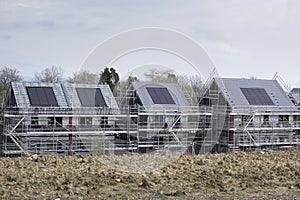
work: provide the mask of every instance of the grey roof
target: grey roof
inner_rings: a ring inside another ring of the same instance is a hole
[[[44,83],[26,82],[12,82],[11,85],[12,89],[13,89],[16,100],[17,107],[22,108],[29,108],[34,106],[31,106],[29,97],[27,93],[26,87],[50,87],[52,88],[54,93],[59,107],[67,107],[68,105],[64,95],[64,93],[62,89],[61,84],[57,83]]]
[[[164,109],[179,107],[189,106],[189,104],[178,84],[172,83],[164,83],[144,82],[136,82],[132,83],[133,90],[135,90],[137,95],[141,101],[144,107],[149,110],[151,108],[157,108],[161,107]],[[147,92],[147,87],[156,88],[167,88],[175,103],[176,104],[154,104],[154,103],[148,91]]]
[[[65,108],[70,107],[77,108],[82,107],[77,93],[75,88],[99,88],[104,98],[106,105],[110,108],[117,110],[119,109],[115,99],[108,85],[81,84],[62,83],[44,83],[24,82],[12,82],[11,86],[13,90],[16,101],[16,106],[20,108],[29,108],[35,106],[31,106],[29,97],[27,93],[26,87],[50,87],[52,88],[59,107]]]
[[[253,105],[250,105],[247,99],[243,93],[242,94],[241,88],[263,88],[274,104],[275,105],[262,105],[261,107],[271,106],[282,107],[294,107],[294,105],[291,101],[288,96],[277,81],[275,80],[250,79],[225,78],[216,79],[219,87],[223,94],[229,105],[233,107],[235,106],[239,107],[239,106],[243,107],[244,106],[253,107]],[[260,107],[259,105],[255,105],[255,107]]]
[[[67,101],[70,107],[82,107],[81,104],[79,97],[76,91],[76,88],[95,88],[93,89],[99,88],[102,94],[106,104],[109,108],[116,109],[118,110],[119,109],[116,101],[111,90],[110,89],[108,85],[104,85],[86,84],[76,84],[66,83],[61,85],[64,91],[66,98]]]

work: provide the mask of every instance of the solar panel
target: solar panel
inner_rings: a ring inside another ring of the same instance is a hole
[[[80,100],[82,106],[89,107],[107,107],[107,105],[104,98],[102,93],[100,89],[98,88],[76,88],[77,93]]]
[[[293,88],[291,92],[292,93],[300,93],[300,88]]]
[[[175,104],[175,102],[172,97],[167,88],[160,88],[148,87],[146,88],[150,96],[151,97],[154,104]]]
[[[246,98],[249,104],[252,105],[274,105],[273,101],[271,99],[267,93],[264,88],[240,88],[242,92]]]
[[[27,92],[31,106],[51,107],[57,107],[59,106],[56,98],[52,87],[26,87]]]

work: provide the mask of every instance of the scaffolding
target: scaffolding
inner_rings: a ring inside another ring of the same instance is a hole
[[[113,114],[105,113],[97,114],[85,113],[78,109],[78,113],[64,110],[63,113],[53,113],[53,110],[47,113],[45,109],[43,113],[14,111],[10,110],[4,110],[1,115],[2,124],[1,147],[2,156],[16,156],[24,154],[57,155],[79,155],[120,154],[154,152],[166,150],[185,152],[187,148],[193,153],[205,153],[213,151],[218,152],[247,151],[271,149],[273,150],[300,149],[300,114],[299,110],[291,111],[279,111],[267,109],[263,110],[236,110],[226,112],[225,122],[220,135],[218,136],[214,127],[219,127],[218,120],[214,118],[216,110],[207,106],[192,106],[175,112],[160,110],[149,112],[143,112],[143,107],[123,109],[121,114]],[[167,117],[173,117],[172,125],[167,127],[163,120]],[[150,116],[157,121],[145,121],[145,118]],[[136,109],[136,113],[131,112]]]
[[[260,150],[264,150],[268,149],[273,150],[299,149],[300,142],[299,125],[299,116],[300,112],[297,110],[291,111],[291,108],[281,108],[282,110],[266,108],[255,110],[255,108],[249,109],[235,109],[235,111],[228,114],[227,119],[227,123],[220,138],[220,151],[234,151],[241,150],[245,151]]]
[[[203,111],[201,115],[200,114],[199,127],[196,136],[193,143],[192,149],[193,149],[192,153],[199,154],[206,154],[212,152],[217,152],[219,145],[219,140],[224,127],[226,113],[228,108],[225,101],[222,97],[222,93],[220,88],[215,84],[215,80],[218,76],[215,68],[210,74],[208,78],[200,90],[197,103],[199,107],[199,109]]]
[[[116,114],[111,109],[103,110],[76,108],[44,108],[36,109],[7,108],[2,110],[1,117],[3,121],[1,140],[2,142],[1,147],[2,156],[16,156],[28,153],[30,154],[51,155],[71,155],[86,154],[90,155],[101,154],[117,154],[147,152],[166,150],[177,151],[182,151],[191,144],[198,128],[198,119],[201,114],[200,110],[196,107],[176,108],[176,112],[158,109],[150,112],[144,112],[144,107],[129,107],[120,109],[122,113]],[[166,127],[163,120],[173,118],[170,126]],[[148,121],[144,121],[145,117],[158,120]]]
[[[219,104],[218,108],[222,117],[223,121],[219,119],[217,123],[214,119],[211,122],[212,129],[218,127],[222,129],[216,143],[215,147],[212,151],[219,152],[253,151],[270,150],[286,150],[299,149],[300,145],[300,133],[299,129],[300,121],[300,112],[298,107],[294,105],[288,106],[234,106],[227,104],[224,95],[221,90],[226,93],[226,89],[222,83],[217,84],[218,79],[214,79],[214,81],[210,80],[210,84],[206,84],[200,99],[200,106],[207,106],[212,108],[212,117],[213,119],[215,106]],[[209,133],[206,130],[200,139],[203,143],[207,145],[207,142],[203,139],[203,135]],[[281,85],[285,85],[285,90],[287,87],[281,78]],[[279,75],[276,75],[273,80],[278,79]],[[204,125],[200,125],[200,127],[205,127]],[[217,130],[213,130],[214,133]]]
[[[61,99],[62,104],[67,106],[53,107],[27,107],[28,103],[26,98],[19,100],[24,103],[18,107],[7,105],[2,108],[0,113],[1,145],[1,156],[18,156],[26,154],[53,155],[92,155],[115,154],[157,153],[165,150],[182,153],[188,151],[195,154],[205,154],[211,152],[223,152],[250,151],[270,149],[274,150],[299,149],[300,145],[300,111],[296,106],[286,107],[229,106],[222,92],[223,88],[215,82],[215,71],[203,85],[198,96],[186,96],[186,99],[191,99],[188,106],[181,106],[177,105],[164,107],[160,106],[149,107],[137,104],[139,100],[135,90],[128,88],[120,94],[120,98],[116,98],[118,104],[112,108],[94,107],[70,107]],[[58,86],[56,92],[71,90],[67,87],[60,90]],[[17,97],[23,98],[24,94]],[[21,89],[13,92],[21,92]],[[62,93],[57,96],[66,95]],[[195,106],[192,102],[197,102]]]

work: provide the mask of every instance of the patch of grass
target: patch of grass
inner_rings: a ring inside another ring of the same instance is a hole
[[[93,154],[94,155],[98,156],[99,155],[103,155],[104,153],[104,149],[103,144],[104,146],[104,141],[101,137],[101,139],[99,139],[97,143],[97,147],[94,149]]]

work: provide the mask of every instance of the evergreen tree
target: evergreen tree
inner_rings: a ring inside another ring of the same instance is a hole
[[[112,68],[105,67],[104,71],[100,74],[99,84],[108,84],[111,90],[114,91],[114,90],[118,84],[119,82],[119,76],[115,69],[111,67]]]

